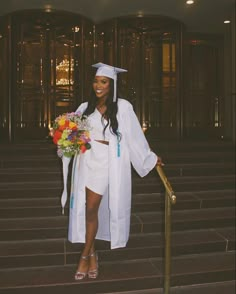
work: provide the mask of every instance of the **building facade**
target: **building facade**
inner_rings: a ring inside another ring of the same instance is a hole
[[[134,107],[143,129],[154,138],[174,139],[193,138],[199,139],[212,138],[235,140],[235,61],[235,29],[227,28],[224,34],[207,34],[188,32],[185,24],[169,17],[149,15],[144,17],[130,16],[116,18],[97,24],[83,16],[63,11],[47,12],[40,10],[25,10],[9,14],[0,18],[0,81],[1,85],[0,100],[0,142],[13,142],[46,138],[55,117],[60,114],[75,110],[80,103],[87,100],[90,94],[94,71],[90,65],[97,62],[103,62],[127,69],[128,73],[121,76],[119,83],[120,95],[130,101]]]

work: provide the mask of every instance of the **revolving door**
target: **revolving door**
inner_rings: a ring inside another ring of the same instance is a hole
[[[95,25],[89,20],[81,16],[65,12],[46,12],[35,10],[18,12],[10,15],[0,21],[0,80],[2,87],[0,94],[1,105],[0,112],[0,141],[16,141],[36,139],[44,139],[47,135],[52,122],[56,116],[65,112],[74,111],[81,102],[87,100],[90,94],[92,78],[94,74],[94,70],[91,65],[98,62],[103,62],[127,69],[127,73],[119,77],[119,89],[122,97],[130,101],[133,105],[142,127],[146,134],[156,138],[174,139],[193,135],[220,136],[224,125],[223,106],[223,75],[222,40],[214,36],[212,40],[207,36],[203,38],[193,34],[186,33],[182,23],[164,16],[134,17],[130,16],[114,19]]]

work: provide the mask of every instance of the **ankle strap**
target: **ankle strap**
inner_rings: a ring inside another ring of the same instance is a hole
[[[80,258],[84,260],[88,260],[89,256],[90,255],[86,256],[81,256]]]

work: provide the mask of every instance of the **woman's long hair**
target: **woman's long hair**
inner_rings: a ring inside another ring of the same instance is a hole
[[[121,137],[121,133],[118,130],[118,123],[116,115],[117,115],[118,107],[117,103],[118,99],[114,102],[113,103],[114,84],[114,80],[109,78],[110,84],[110,90],[107,98],[105,102],[106,108],[107,108],[105,112],[102,116],[102,122],[104,126],[103,134],[105,135],[105,132],[108,126],[109,126],[111,132],[116,135],[119,141],[120,141]],[[88,102],[88,105],[84,113],[84,115],[89,115],[94,112],[98,102],[98,98],[97,98],[95,93],[92,89],[92,93],[90,98]]]

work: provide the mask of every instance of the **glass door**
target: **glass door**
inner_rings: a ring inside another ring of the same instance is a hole
[[[161,18],[151,18],[125,19],[119,22],[118,34],[119,57],[121,66],[128,69],[127,85],[124,85],[126,97],[131,101],[139,118],[141,124],[146,133],[158,138],[163,137],[169,138],[178,137],[180,132],[179,128],[180,114],[178,106],[180,98],[179,89],[180,79],[178,79],[179,73],[177,70],[176,62],[179,66],[178,71],[181,67],[181,63],[178,59],[178,53],[180,41],[179,34],[182,26],[178,23],[172,23],[169,19]]]
[[[204,38],[204,36],[191,34],[188,37],[186,44],[185,53],[186,59],[191,66],[185,65],[185,98],[184,105],[185,109],[184,114],[184,136],[190,138],[223,138],[224,130],[224,106],[223,83],[224,79],[223,54],[223,40],[219,36]]]
[[[40,137],[46,135],[47,125],[47,117],[45,110],[47,107],[47,87],[45,84],[44,74],[45,58],[46,35],[41,33],[41,30],[35,27],[30,28],[26,25],[21,25],[18,34],[19,39],[17,40],[16,49],[16,87],[15,112],[15,135],[17,139],[26,138],[30,131],[32,138]]]
[[[14,137],[16,140],[35,139],[42,139],[47,137],[53,120],[60,114],[67,112],[75,111],[78,105],[83,99],[82,83],[84,78],[81,74],[81,69],[84,63],[81,52],[81,48],[83,43],[81,36],[83,30],[82,19],[77,16],[73,18],[70,14],[64,13],[57,13],[50,15],[49,19],[46,13],[41,15],[37,12],[26,15],[23,14],[14,19],[15,29],[13,38],[15,62],[13,65],[13,71],[15,70],[14,107]]]

